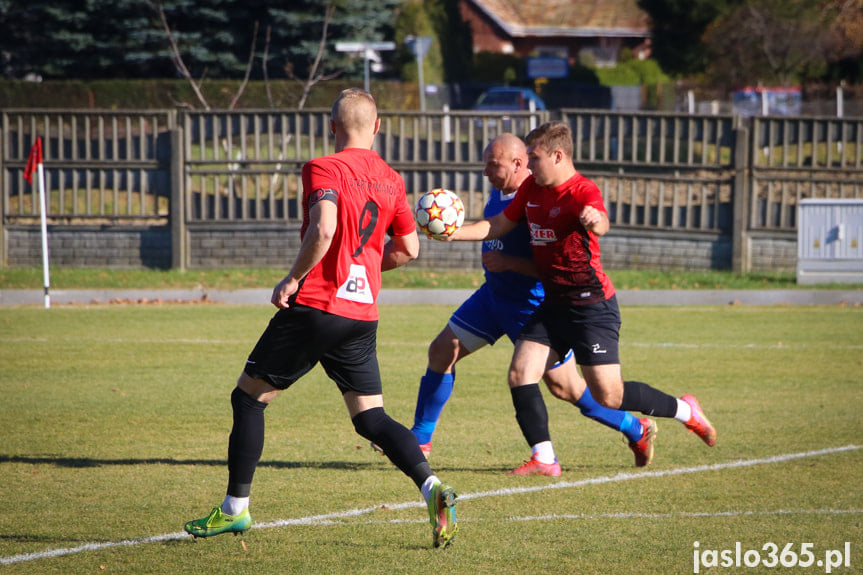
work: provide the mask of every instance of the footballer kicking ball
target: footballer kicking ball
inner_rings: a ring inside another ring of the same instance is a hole
[[[464,221],[465,212],[463,203],[454,192],[444,189],[434,189],[425,193],[419,198],[416,209],[416,220],[419,227],[427,236],[436,239],[444,239],[460,228]]]

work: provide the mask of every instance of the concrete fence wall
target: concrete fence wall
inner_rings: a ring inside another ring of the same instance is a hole
[[[170,226],[137,227],[95,226],[49,228],[49,250],[52,266],[131,268],[147,267],[161,269],[171,268],[172,239]],[[715,233],[669,232],[650,230],[612,229],[600,242],[605,266],[610,269],[731,270],[732,236]],[[300,247],[299,226],[268,224],[239,226],[229,224],[196,226],[187,230],[190,269],[206,269],[240,267],[289,267]],[[766,234],[748,238],[752,272],[782,271],[792,272],[796,269],[797,247],[796,234]],[[434,269],[481,269],[479,242],[439,242],[421,237],[421,257],[410,266]],[[41,265],[41,241],[38,226],[14,226],[6,229],[8,265],[15,267],[37,267]]]

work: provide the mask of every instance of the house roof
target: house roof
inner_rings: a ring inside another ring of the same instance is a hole
[[[627,37],[646,37],[650,35],[647,15],[637,7],[636,0],[468,0],[484,13],[511,37],[542,36],[571,37],[594,37],[598,36]]]

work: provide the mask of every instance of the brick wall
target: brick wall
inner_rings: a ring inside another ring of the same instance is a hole
[[[171,244],[170,228],[166,226],[142,228],[134,227],[64,226],[49,230],[49,247],[52,266],[135,268],[143,267],[165,269],[171,266]],[[731,236],[708,232],[666,232],[651,230],[614,229],[600,240],[604,267],[612,269],[731,270]],[[298,225],[260,224],[190,226],[187,259],[191,268],[258,267],[285,267],[291,264],[300,246]],[[796,271],[797,255],[796,235],[763,234],[750,236],[748,240],[752,272],[783,271]],[[478,269],[480,265],[480,242],[440,242],[421,236],[421,256],[412,266],[439,269]],[[38,226],[6,227],[7,265],[15,267],[41,267],[41,240]]]
[[[755,272],[782,271],[796,272],[798,256],[797,235],[793,231],[784,233],[750,233],[748,239],[751,270]]]
[[[603,265],[611,269],[664,269],[701,271],[706,270],[731,270],[732,241],[730,236],[706,232],[678,232],[636,231],[623,229],[611,231],[600,239],[600,243]]]
[[[291,265],[300,245],[299,226],[295,225],[289,226],[277,224],[243,225],[219,225],[189,226],[189,249],[188,260],[191,268],[260,267],[285,267]]]
[[[69,267],[146,268],[166,269],[171,267],[171,243],[170,228],[166,226],[143,227],[139,226],[64,226],[48,227],[50,264]],[[38,267],[42,266],[41,233],[39,226],[10,226],[5,229],[7,249],[7,264],[14,267]]]

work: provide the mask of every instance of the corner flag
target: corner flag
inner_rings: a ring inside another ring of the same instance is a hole
[[[29,184],[33,185],[33,172],[37,172],[37,177],[40,199],[42,251],[44,286],[45,308],[50,308],[50,290],[47,227],[47,208],[41,137],[37,137],[34,145],[31,150],[24,172],[23,177]]]
[[[26,181],[32,185],[32,178],[33,172],[38,170],[38,166],[43,163],[41,137],[37,137],[34,145],[31,150],[24,172],[23,176]]]

